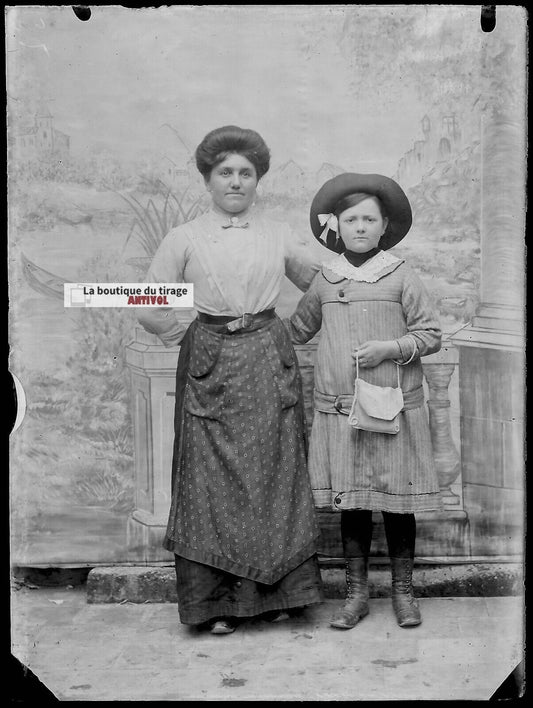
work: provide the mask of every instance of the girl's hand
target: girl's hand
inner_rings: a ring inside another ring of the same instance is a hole
[[[359,365],[363,368],[372,368],[378,365],[384,360],[389,359],[398,358],[399,354],[399,348],[397,343],[393,340],[369,340],[353,350],[352,355],[353,359],[359,358]]]

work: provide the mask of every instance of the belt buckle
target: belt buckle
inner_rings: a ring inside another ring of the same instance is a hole
[[[340,395],[335,398],[335,399],[333,403],[334,408],[341,414],[344,415],[348,415],[350,414],[344,410],[342,402],[341,397]]]
[[[246,328],[252,325],[254,320],[254,315],[250,313],[244,313],[242,317],[242,328]]]
[[[253,314],[248,313],[244,313],[243,315],[228,323],[226,327],[229,332],[234,332],[247,327],[253,323]]]

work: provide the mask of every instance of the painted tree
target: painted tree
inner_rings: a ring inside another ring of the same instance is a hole
[[[406,87],[413,88],[428,108],[446,106],[464,108],[466,103],[479,112],[490,106],[494,110],[521,110],[525,94],[525,75],[521,70],[524,51],[525,16],[522,7],[497,7],[496,28],[490,34],[482,31],[480,21],[480,6],[431,5],[395,6],[362,6],[347,8],[340,38],[340,48],[353,70],[352,89],[377,90],[399,100]]]
[[[475,96],[479,92],[480,56],[482,38],[476,11],[468,7],[444,6],[404,6],[387,7],[369,6],[358,6],[347,10],[340,45],[344,55],[354,70],[354,87],[376,90],[387,93],[393,98],[400,99],[406,87],[413,88],[428,107],[438,105],[443,101],[463,100],[465,96]]]

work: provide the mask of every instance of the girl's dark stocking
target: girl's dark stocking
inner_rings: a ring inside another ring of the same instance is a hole
[[[372,510],[355,510],[341,511],[341,528],[344,556],[346,558],[368,558],[372,539]]]
[[[403,514],[397,513],[382,512],[385,532],[390,558],[414,558],[416,534],[416,524],[415,515],[410,513]]]

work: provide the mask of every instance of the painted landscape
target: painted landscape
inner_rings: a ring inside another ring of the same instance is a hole
[[[25,391],[26,412],[11,441],[11,516],[13,561],[22,565],[90,564],[135,561],[125,548],[126,520],[134,507],[133,438],[129,372],[125,364],[125,346],[132,340],[135,323],[132,314],[120,309],[63,308],[63,282],[141,282],[156,248],[169,229],[192,218],[209,206],[203,185],[194,165],[194,136],[192,116],[185,125],[155,100],[141,109],[155,148],[137,156],[91,133],[91,123],[79,104],[68,102],[52,78],[55,46],[67,37],[73,54],[79,38],[68,8],[11,8],[9,15],[14,55],[8,61],[10,369]],[[395,8],[337,6],[324,14],[310,7],[289,9],[301,18],[308,34],[282,35],[254,60],[258,76],[267,81],[265,66],[277,50],[290,52],[300,63],[283,79],[295,101],[293,112],[306,114],[303,148],[295,125],[290,137],[295,151],[273,151],[272,168],[261,184],[258,205],[311,240],[307,211],[317,188],[327,179],[343,171],[381,171],[398,180],[411,200],[415,220],[409,236],[393,250],[411,263],[427,285],[448,334],[471,320],[479,299],[482,98],[491,61],[512,61],[512,25],[502,23],[500,44],[487,52],[474,8],[452,6]],[[351,97],[345,106],[337,94],[326,97],[341,104],[334,155],[309,159],[314,147],[328,131],[324,109],[309,98],[303,109],[296,105],[299,89],[308,82],[308,58],[323,71],[341,62]],[[378,130],[386,119],[381,115],[368,140],[375,145],[373,162],[352,146],[343,150],[340,136],[360,95],[365,112],[413,97],[410,122],[388,124],[385,141]],[[180,9],[135,11],[102,7],[107,19],[123,17],[131,27],[149,26],[154,32],[172,22],[181,40]],[[209,128],[229,122],[261,126],[265,119],[260,106],[252,109],[236,91],[232,112],[223,107],[201,120]],[[209,86],[209,65],[182,80],[180,106],[189,89],[193,107],[199,82]],[[300,294],[287,280],[278,309],[280,316],[290,314]],[[220,37],[220,10],[197,8],[213,37]],[[107,107],[111,95],[91,71],[92,93]],[[282,116],[272,116],[264,137],[288,130]],[[281,18],[264,7],[261,27],[274,29]],[[126,55],[131,50],[127,34],[108,30]],[[239,33],[235,8],[229,7],[223,19]],[[132,74],[124,60],[113,69],[124,77]],[[39,58],[32,48],[41,39],[46,49]],[[417,50],[403,42],[410,35],[417,37]],[[215,95],[221,96],[229,85],[223,80]],[[364,22],[363,45],[356,28]],[[335,48],[319,55],[318,46]],[[241,59],[250,59],[248,44]],[[67,63],[58,64],[67,77]],[[41,60],[49,71],[42,75]]]

